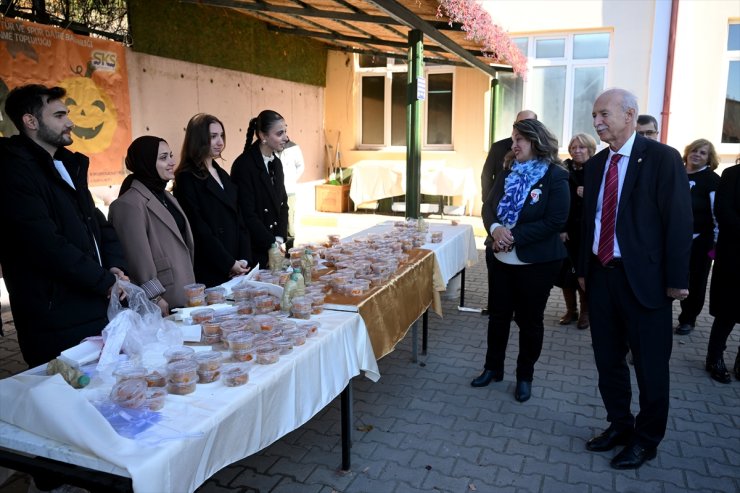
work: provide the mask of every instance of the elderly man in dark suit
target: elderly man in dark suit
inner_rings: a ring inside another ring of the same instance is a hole
[[[488,154],[482,170],[481,179],[482,201],[485,202],[493,186],[495,176],[502,171],[505,156],[511,151],[512,143],[512,137],[507,137],[493,143]],[[490,288],[490,272],[493,256],[493,251],[491,245],[491,238],[488,236],[485,243],[486,248],[485,252],[486,258],[486,263],[489,275],[489,290]],[[525,119],[538,119],[537,114],[533,111],[524,109],[518,113],[514,123],[518,122]],[[488,311],[488,306],[483,311],[484,316]]]
[[[627,446],[611,460],[611,466],[617,469],[635,469],[656,456],[657,447],[665,434],[669,404],[669,360],[672,349],[672,299],[685,299],[688,294],[688,268],[692,234],[692,219],[688,180],[679,153],[674,149],[636,134],[635,125],[638,109],[636,97],[624,89],[609,89],[596,98],[593,109],[594,126],[599,137],[610,146],[593,157],[585,168],[582,251],[593,253],[581,255],[578,266],[579,280],[588,293],[590,304],[592,343],[599,376],[599,387],[610,424],[604,432],[588,441],[585,447],[591,451],[608,451],[621,444]],[[628,348],[632,350],[639,393],[640,412],[635,419],[630,409],[631,391],[629,368],[625,360]]]

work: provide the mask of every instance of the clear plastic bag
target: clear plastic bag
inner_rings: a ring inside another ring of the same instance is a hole
[[[102,333],[105,344],[99,360],[98,372],[104,375],[110,375],[119,361],[119,353],[124,352],[132,361],[137,361],[146,367],[159,366],[163,361],[146,361],[146,354],[161,355],[166,347],[183,344],[182,332],[174,323],[163,318],[159,307],[148,299],[144,291],[139,287],[129,282],[119,280],[113,287],[107,314],[109,322]],[[119,299],[121,292],[126,294],[124,300]]]

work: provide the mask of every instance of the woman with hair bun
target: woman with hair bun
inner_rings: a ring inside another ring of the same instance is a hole
[[[228,174],[214,160],[220,158],[225,145],[225,133],[223,124],[214,116],[201,113],[192,117],[187,126],[180,163],[175,175],[174,195],[179,201],[191,224],[195,243],[195,257],[194,266],[196,281],[210,287],[224,283],[233,277],[248,273],[252,264],[251,242],[238,206],[237,191]]]
[[[280,114],[271,110],[263,110],[257,117],[250,119],[244,151],[234,162],[231,172],[231,178],[239,189],[239,202],[252,242],[252,250],[255,261],[262,267],[266,268],[268,260],[268,251],[274,242],[284,249],[288,236],[288,203],[284,180],[283,166],[276,154],[282,151],[289,140],[286,122]]]
[[[504,171],[496,175],[493,186],[482,208],[482,216],[486,229],[492,237],[494,256],[490,271],[488,343],[484,372],[470,383],[474,387],[482,387],[504,378],[504,365],[512,315],[519,329],[519,354],[517,359],[515,397],[517,401],[524,402],[530,399],[534,368],[542,349],[544,332],[543,317],[549,294],[567,251],[560,237],[568,218],[570,196],[567,173],[558,157],[558,142],[549,130],[538,120],[526,119],[515,123],[513,127],[511,152],[505,158]]]

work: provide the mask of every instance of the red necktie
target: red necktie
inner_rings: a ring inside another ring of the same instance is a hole
[[[614,258],[614,245],[615,225],[617,210],[618,188],[618,168],[617,163],[622,156],[619,154],[614,154],[611,159],[605,180],[601,214],[601,225],[597,256],[602,265],[606,265]]]

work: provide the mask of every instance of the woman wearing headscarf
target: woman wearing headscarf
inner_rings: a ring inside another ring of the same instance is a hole
[[[129,265],[129,275],[132,281],[141,286],[152,301],[158,304],[164,316],[168,314],[170,308],[185,306],[187,299],[182,286],[195,282],[193,267],[194,249],[193,238],[188,220],[178,202],[165,188],[168,182],[174,178],[175,162],[168,143],[159,137],[143,136],[134,140],[128,149],[125,164],[131,174],[123,181],[118,198],[110,204],[109,219],[117,232]]]
[[[530,398],[535,365],[541,353],[544,333],[543,317],[549,294],[567,251],[560,237],[568,218],[570,200],[568,176],[558,157],[558,141],[540,121],[527,119],[515,123],[513,127],[511,152],[506,156],[503,172],[496,175],[493,186],[482,208],[483,222],[493,241],[494,258],[491,267],[491,280],[489,294],[488,348],[483,372],[470,383],[474,387],[482,387],[504,378],[504,366],[512,316],[519,328],[519,351],[516,367],[515,399],[523,403]]]

